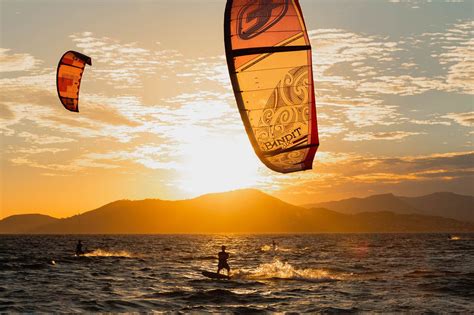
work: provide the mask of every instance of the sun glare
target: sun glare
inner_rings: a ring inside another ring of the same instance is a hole
[[[246,135],[231,136],[217,135],[207,137],[205,140],[195,141],[183,145],[184,156],[187,157],[183,161],[184,165],[179,184],[180,188],[195,195],[213,192],[225,191],[253,186],[258,182],[259,176],[258,169],[260,163],[255,155]]]

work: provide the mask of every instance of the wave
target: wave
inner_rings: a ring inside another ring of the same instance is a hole
[[[201,290],[180,290],[164,292],[157,292],[142,296],[143,299],[154,299],[167,300],[165,299],[181,300],[188,304],[206,303],[219,304],[245,304],[254,302],[257,303],[268,303],[276,301],[277,299],[265,296],[261,294],[257,293],[252,290],[244,293],[242,292],[238,293],[229,289],[217,288],[219,289]]]
[[[418,278],[440,278],[452,276],[458,276],[462,277],[462,274],[459,272],[447,270],[422,269],[416,269],[416,270],[409,272],[404,275],[405,277]]]
[[[216,256],[212,255],[203,255],[201,256],[187,256],[180,258],[181,260],[188,261],[205,260],[203,261],[212,260],[216,260]]]
[[[125,251],[108,251],[100,249],[95,249],[97,250],[94,250],[85,254],[84,255],[84,256],[89,257],[123,257],[132,258],[133,256],[129,252]]]
[[[274,251],[286,252],[290,252],[291,250],[291,249],[279,247],[277,244],[274,248],[273,245],[271,245],[265,244],[259,249],[263,252]]]
[[[299,280],[307,281],[322,282],[342,280],[342,277],[331,274],[327,270],[309,268],[305,269],[297,269],[287,262],[282,262],[276,258],[273,262],[259,265],[255,270],[246,271],[242,270],[237,270],[231,273],[231,277],[234,279],[246,279],[257,280],[276,279]]]

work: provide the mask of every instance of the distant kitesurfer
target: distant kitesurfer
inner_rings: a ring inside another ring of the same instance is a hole
[[[273,251],[276,251],[277,249],[277,245],[274,239],[272,242]]]
[[[76,256],[80,256],[85,254],[82,248],[83,245],[81,240],[79,240],[76,246],[76,250],[75,252]]]
[[[224,246],[221,247],[222,251],[218,253],[218,260],[219,260],[218,264],[218,268],[217,273],[219,274],[222,269],[226,269],[227,270],[227,274],[228,276],[230,272],[230,268],[227,261],[229,257],[229,253],[225,252],[226,247]]]

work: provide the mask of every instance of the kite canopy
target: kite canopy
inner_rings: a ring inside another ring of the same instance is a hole
[[[227,61],[236,101],[249,138],[257,155],[266,166],[277,172],[287,173],[310,169],[319,143],[317,128],[311,48],[300,6],[298,0],[227,0],[224,24],[224,31]]]
[[[60,59],[57,70],[57,81],[56,79],[58,95],[63,105],[68,111],[79,112],[78,104],[79,98],[79,93],[81,80],[84,70],[86,64],[91,65],[91,58],[78,52],[72,51],[67,51]]]

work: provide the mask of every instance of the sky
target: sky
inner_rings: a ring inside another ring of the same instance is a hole
[[[312,170],[284,175],[269,170],[258,160],[250,144],[237,109],[227,69],[223,36],[224,0],[156,0],[84,1],[0,0],[1,24],[0,51],[0,184],[1,193],[0,218],[15,214],[42,213],[64,218],[119,199],[185,199],[208,193],[245,188],[256,188],[294,204],[303,204],[384,193],[415,196],[441,191],[474,195],[473,167],[474,163],[474,40],[473,1],[300,0],[313,50],[313,64],[320,142]],[[61,105],[56,92],[55,77],[58,60],[66,50],[75,50],[92,57],[92,66],[85,69],[81,86],[79,113],[68,112]]]

